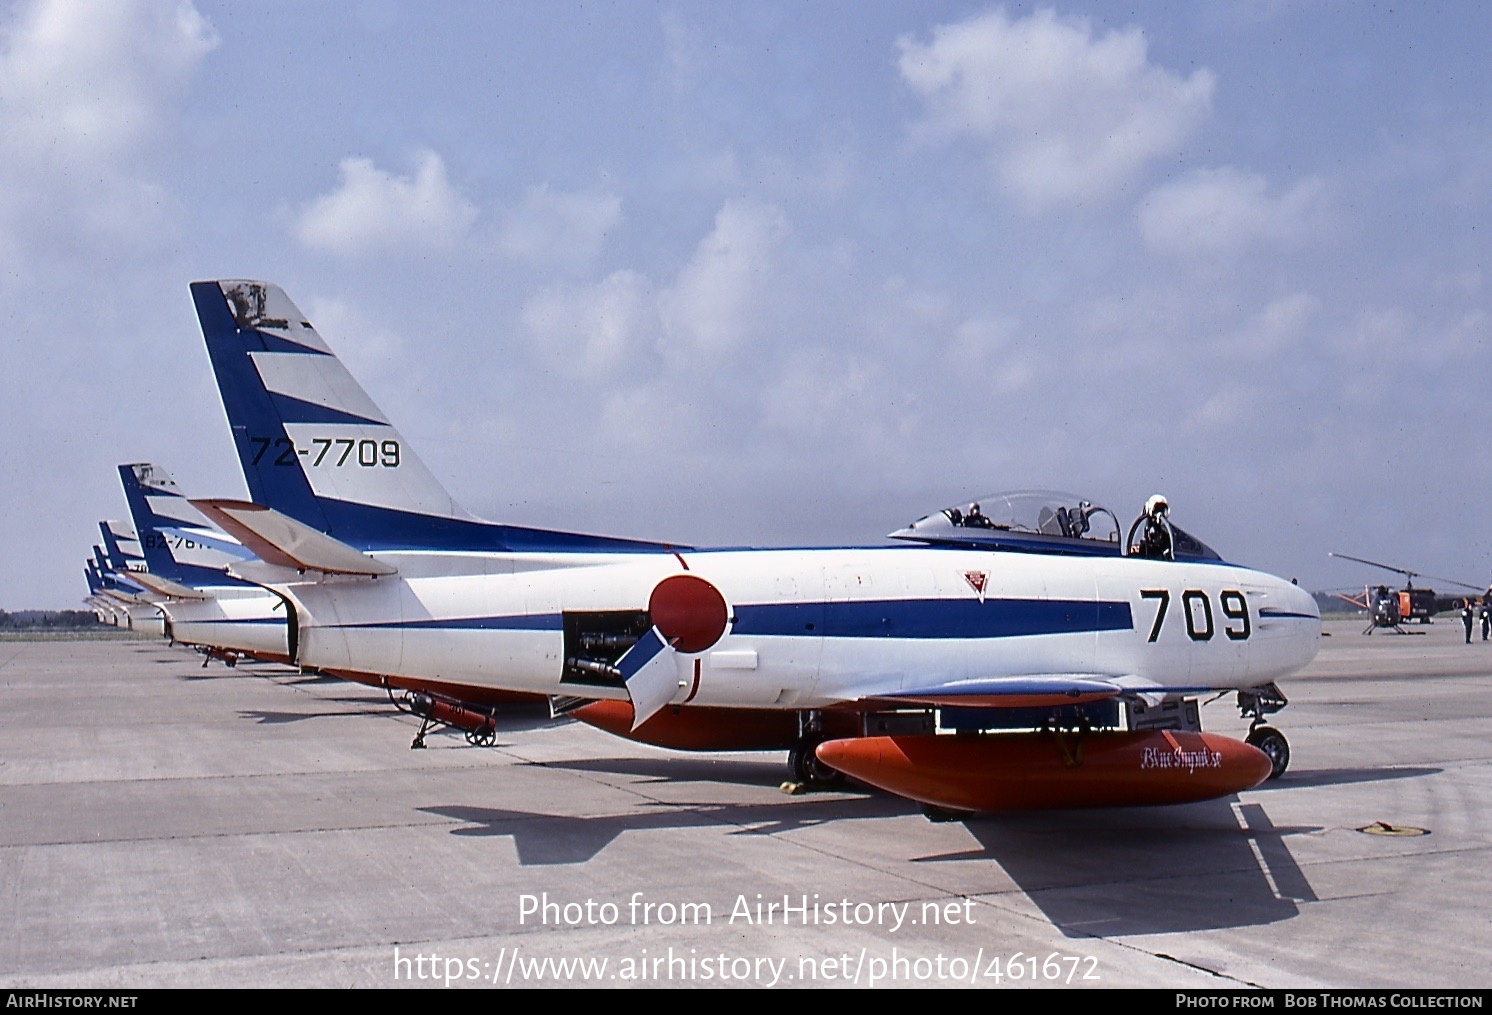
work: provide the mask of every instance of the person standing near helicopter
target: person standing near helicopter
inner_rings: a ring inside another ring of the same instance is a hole
[[[1471,598],[1465,598],[1463,602],[1461,613],[1463,625],[1465,632],[1465,644],[1471,644],[1472,640],[1472,633],[1474,618],[1474,611]]]

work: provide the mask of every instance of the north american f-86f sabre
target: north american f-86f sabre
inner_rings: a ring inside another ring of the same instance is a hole
[[[1286,704],[1275,682],[1310,662],[1317,650],[1321,622],[1313,597],[1285,580],[1226,562],[1204,543],[1172,524],[1164,498],[1155,497],[1127,529],[1111,511],[1075,497],[1036,493],[991,498],[934,513],[893,534],[893,545],[803,549],[708,549],[485,522],[461,510],[282,290],[265,282],[195,282],[193,296],[252,501],[193,501],[261,560],[232,570],[286,598],[293,658],[306,667],[415,679],[460,707],[467,693],[501,690],[549,695],[555,710],[634,739],[686,749],[788,749],[796,779],[823,783],[847,775],[922,803],[932,817],[1011,809],[1168,803],[1208,799],[1250,788],[1285,770],[1289,746],[1263,719]],[[1252,725],[1247,743],[1200,730],[1199,699],[1230,692]]]

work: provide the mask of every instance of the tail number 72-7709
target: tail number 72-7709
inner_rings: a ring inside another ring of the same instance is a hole
[[[1212,599],[1206,591],[1199,589],[1186,589],[1180,597],[1188,636],[1194,641],[1207,641],[1213,639],[1216,629]],[[1217,593],[1218,609],[1223,618],[1222,631],[1230,640],[1239,641],[1249,639],[1252,629],[1246,598],[1240,590],[1226,589]],[[1139,593],[1142,599],[1156,600],[1158,606],[1147,642],[1157,642],[1167,617],[1172,595],[1167,589],[1142,589]]]
[[[358,465],[368,468],[381,465],[386,468],[397,468],[400,463],[400,446],[397,440],[376,441],[367,439],[357,441],[347,438],[314,437],[311,442],[316,448],[311,466],[317,468],[333,452],[328,463],[338,466],[349,464],[349,457]],[[314,451],[304,448],[297,448],[290,438],[249,437],[249,441],[258,448],[253,457],[252,464],[257,466],[271,447],[282,449],[272,463],[277,466],[297,465],[296,456],[310,456]],[[340,449],[340,454],[332,451],[333,445]]]

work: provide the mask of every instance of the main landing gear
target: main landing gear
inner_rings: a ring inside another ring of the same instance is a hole
[[[807,789],[824,789],[841,785],[845,780],[844,774],[827,765],[816,756],[817,746],[826,739],[822,724],[822,718],[818,712],[808,712],[800,714],[800,735],[798,741],[789,751],[788,762],[793,785]]]

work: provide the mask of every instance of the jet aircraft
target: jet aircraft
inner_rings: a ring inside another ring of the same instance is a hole
[[[202,651],[205,663],[214,657],[232,665],[245,656],[271,662],[291,662],[284,601],[258,585],[227,575],[228,566],[252,556],[238,541],[214,528],[188,501],[166,471],[148,462],[119,465],[119,473],[146,569],[131,576],[162,598],[158,605],[164,616],[164,635],[170,640]]]
[[[99,526],[104,545],[94,545],[94,559],[104,595],[117,604],[123,614],[121,626],[144,634],[161,635],[164,630],[164,618],[158,607],[160,597],[138,580],[138,573],[144,567],[136,534],[127,522],[120,521],[100,521]]]
[[[1023,495],[939,511],[896,533],[898,545],[810,549],[708,549],[485,522],[461,510],[283,291],[265,282],[231,280],[193,283],[192,293],[252,501],[193,501],[261,559],[231,569],[286,598],[295,661],[324,670],[392,674],[436,683],[459,701],[465,692],[495,689],[548,695],[555,709],[648,742],[707,749],[791,747],[790,762],[799,781],[828,781],[843,773],[920,802],[933,818],[1009,809],[1185,802],[1235,793],[1284,772],[1290,754],[1284,736],[1263,721],[1287,702],[1275,682],[1314,658],[1321,625],[1313,598],[1287,581],[1230,563],[1175,525],[1158,497],[1124,534],[1114,513],[1077,498]],[[1199,698],[1230,692],[1252,724],[1248,743],[1200,730]]]
[[[120,604],[109,595],[102,576],[94,559],[85,560],[84,574],[89,590],[89,595],[84,601],[94,612],[101,622],[116,626],[128,626],[128,618]]]
[[[130,572],[131,579],[157,594],[159,610],[165,615],[165,637],[203,652],[205,660],[220,659],[232,666],[242,657],[291,664],[294,652],[284,599],[263,587],[228,575],[230,565],[252,563],[256,558],[240,542],[211,524],[186,498],[166,471],[148,462],[119,465],[119,472],[147,570]],[[465,723],[470,742],[489,742],[494,728],[491,705],[532,700],[537,696],[469,689],[466,706],[452,700],[439,704],[429,697],[439,689],[384,673],[367,673],[343,669],[332,675],[388,689],[394,704],[436,723],[443,717]],[[428,726],[416,737],[421,743]],[[410,692],[396,697],[394,691]]]

